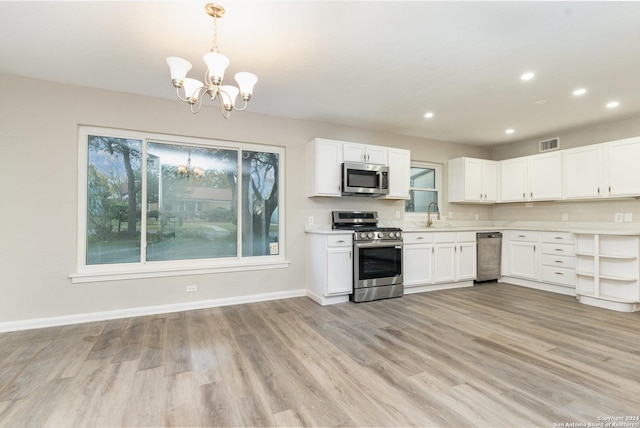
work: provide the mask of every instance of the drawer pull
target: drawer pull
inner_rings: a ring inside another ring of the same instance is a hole
[[[342,240],[339,240],[335,242],[339,243],[343,243],[346,241]]]
[[[519,238],[524,238],[527,236],[525,235],[518,235]]]
[[[561,264],[565,263],[563,261],[559,260],[555,260],[555,263]]]
[[[420,236],[415,239],[419,240],[422,240],[423,238],[424,237]]]
[[[560,275],[564,276],[564,273],[560,272],[555,272],[556,275]]]
[[[554,239],[558,240],[562,240],[565,238],[561,237],[554,237]]]
[[[553,250],[560,252],[564,252],[564,250],[562,249],[557,248]]]

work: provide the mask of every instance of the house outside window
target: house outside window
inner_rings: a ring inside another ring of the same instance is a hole
[[[416,161],[411,163],[410,176],[410,198],[405,201],[405,214],[412,215],[423,215],[428,212],[438,212],[441,206],[442,180],[442,165],[433,163],[421,162]]]
[[[90,274],[107,275],[120,272],[141,273],[172,271],[182,268],[194,269],[246,267],[253,264],[267,265],[284,261],[282,204],[283,148],[180,137],[171,137],[127,131],[82,127],[80,133],[81,164],[79,170],[80,181],[78,282]]]

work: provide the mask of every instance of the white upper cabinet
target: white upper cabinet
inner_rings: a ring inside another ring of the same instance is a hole
[[[343,142],[317,138],[308,143],[307,148],[307,196],[341,197],[341,168],[343,160]]]
[[[579,147],[574,149],[565,150],[563,154],[564,198],[569,199],[580,199],[636,196],[640,195],[640,137],[636,137],[612,142]]]
[[[448,192],[449,202],[496,202],[497,198],[497,164],[495,161],[471,158],[457,158],[448,161]]]
[[[545,200],[556,200],[562,198],[562,152],[554,152],[500,161],[500,202],[515,202]]]
[[[559,150],[555,152],[541,154],[528,157],[527,169],[528,171],[528,196],[530,200],[556,200],[562,198],[562,154]]]
[[[387,199],[410,199],[410,171],[411,167],[410,152],[409,150],[390,148],[388,150],[389,184],[389,193],[384,197]]]
[[[631,138],[607,143],[607,149],[608,161],[606,165],[606,175],[608,179],[606,191],[608,196],[612,197],[631,196],[636,196],[640,195],[640,137]]]
[[[504,160],[499,162],[500,173],[499,186],[499,200],[502,202],[519,202],[527,200],[527,182],[528,178],[527,171],[527,158],[525,157]]]
[[[596,198],[604,195],[605,191],[603,179],[603,160],[604,144],[597,144],[588,146],[580,147],[563,151],[563,197],[569,199]]]
[[[387,153],[388,149],[386,147],[367,145],[355,143],[349,143],[345,142],[343,145],[343,158],[345,162],[351,162],[370,163],[387,165]]]

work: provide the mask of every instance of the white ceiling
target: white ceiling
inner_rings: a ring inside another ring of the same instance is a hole
[[[226,80],[238,71],[251,71],[259,77],[248,111],[273,115],[342,124],[412,136],[472,144],[491,145],[532,138],[549,138],[561,130],[640,116],[640,2],[539,2],[261,1],[219,0],[227,11],[218,28],[220,51],[231,59]],[[210,49],[214,21],[203,11],[206,1],[104,2],[0,2],[0,73],[172,99],[176,99],[164,58],[178,55],[195,64],[189,76],[201,79],[205,69],[201,57]],[[526,83],[519,79],[524,71],[534,71],[537,77]],[[580,99],[571,95],[578,86],[589,89]],[[615,99],[621,103],[617,109],[606,109],[604,103]],[[430,121],[422,117],[429,110],[436,114]],[[507,127],[516,131],[506,136]]]

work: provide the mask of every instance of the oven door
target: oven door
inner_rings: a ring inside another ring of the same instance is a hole
[[[362,288],[398,284],[402,284],[403,280],[402,245],[402,241],[395,241],[377,242],[357,243],[354,244],[354,288]]]

